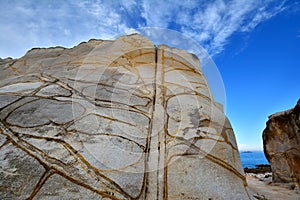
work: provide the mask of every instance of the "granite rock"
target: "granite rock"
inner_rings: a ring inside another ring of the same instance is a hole
[[[146,38],[136,34],[121,37],[113,41],[91,40],[69,49],[61,47],[31,49],[21,59],[0,61],[0,158],[0,199],[51,199],[55,198],[68,199],[233,199],[251,199],[243,172],[233,130],[220,105],[214,101],[206,80],[201,70],[198,58],[190,53],[163,45],[155,46]]]
[[[273,182],[278,183],[290,183],[295,184],[299,186],[300,182],[300,99],[299,99],[296,106],[292,109],[274,114],[270,116],[265,129],[263,135],[264,150],[266,157],[270,163],[272,169],[273,177]]]

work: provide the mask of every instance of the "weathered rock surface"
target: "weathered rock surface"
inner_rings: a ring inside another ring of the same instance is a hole
[[[0,62],[0,195],[1,199],[120,199],[251,199],[241,165],[234,134],[230,124],[220,107],[214,102],[205,78],[199,66],[199,60],[192,54],[162,45],[155,47],[148,39],[138,35],[123,36],[114,41],[90,40],[71,49],[59,47],[44,49],[33,49],[20,59]]]
[[[282,112],[276,113],[270,116],[265,129],[263,133],[264,151],[267,158],[271,165],[273,176],[273,182],[278,183],[293,183],[300,184],[300,99],[299,99],[294,109],[289,110]]]

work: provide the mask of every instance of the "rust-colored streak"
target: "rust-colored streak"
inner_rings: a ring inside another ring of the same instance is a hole
[[[23,150],[31,156],[37,159],[41,163],[67,179],[72,180],[75,184],[80,185],[94,192],[108,196],[105,192],[95,188],[85,183],[81,180],[73,177],[75,174],[71,175],[74,170],[72,170],[72,166],[68,166],[61,162],[56,159],[50,157],[42,151],[38,149],[34,146],[30,144],[14,134],[13,131],[8,128],[0,121],[0,126],[6,136],[11,140],[14,145]],[[133,198],[128,194],[117,184],[105,176],[101,174],[99,170],[84,159],[84,158],[78,151],[73,148],[67,143],[62,140],[53,138],[47,138],[48,140],[52,140],[60,143],[67,148],[72,152],[73,152],[72,156],[76,156],[82,163],[81,164],[86,166],[85,168],[86,174],[94,178],[98,178],[102,183],[104,185],[109,188],[114,190],[114,193],[118,193],[123,196],[129,199]],[[38,138],[38,136],[32,136]],[[114,197],[113,199],[118,199]]]
[[[0,146],[0,150],[5,146],[11,142],[8,140],[7,140]],[[1,130],[0,128],[0,132],[3,132]]]
[[[40,179],[37,184],[34,188],[33,192],[31,194],[27,199],[28,200],[32,200],[35,196],[40,190],[44,184],[48,179],[51,176],[55,173],[54,171],[50,169],[51,170],[46,170],[45,172]]]

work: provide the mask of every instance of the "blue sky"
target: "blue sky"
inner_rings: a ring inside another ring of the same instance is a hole
[[[154,34],[159,30],[168,30],[158,32],[167,34],[160,37],[152,38],[155,43],[165,43],[169,45],[193,51],[193,46],[170,37],[169,33],[173,30],[187,38],[201,50],[202,46],[212,59],[211,65],[203,66],[213,90],[215,98],[225,104],[226,112],[234,128],[240,150],[253,150],[262,149],[262,143],[261,136],[267,120],[267,116],[275,112],[292,108],[300,97],[300,7],[299,1],[275,0],[258,0],[204,1],[188,0],[158,1],[154,0],[144,1],[127,0],[113,1],[115,0],[105,1],[96,0],[92,1],[30,0],[0,0],[0,57],[20,57],[33,47],[41,47],[60,46],[71,47],[92,38],[103,39],[111,39],[122,34],[136,32],[147,34],[144,27],[150,27]],[[198,57],[203,58],[201,53]],[[168,40],[164,40],[165,35]],[[224,87],[226,92],[222,92]]]

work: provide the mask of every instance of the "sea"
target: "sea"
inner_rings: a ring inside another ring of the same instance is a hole
[[[265,156],[263,151],[241,151],[240,154],[241,161],[242,163],[242,167],[245,168],[254,168],[257,166],[255,165],[265,164],[269,164]]]

